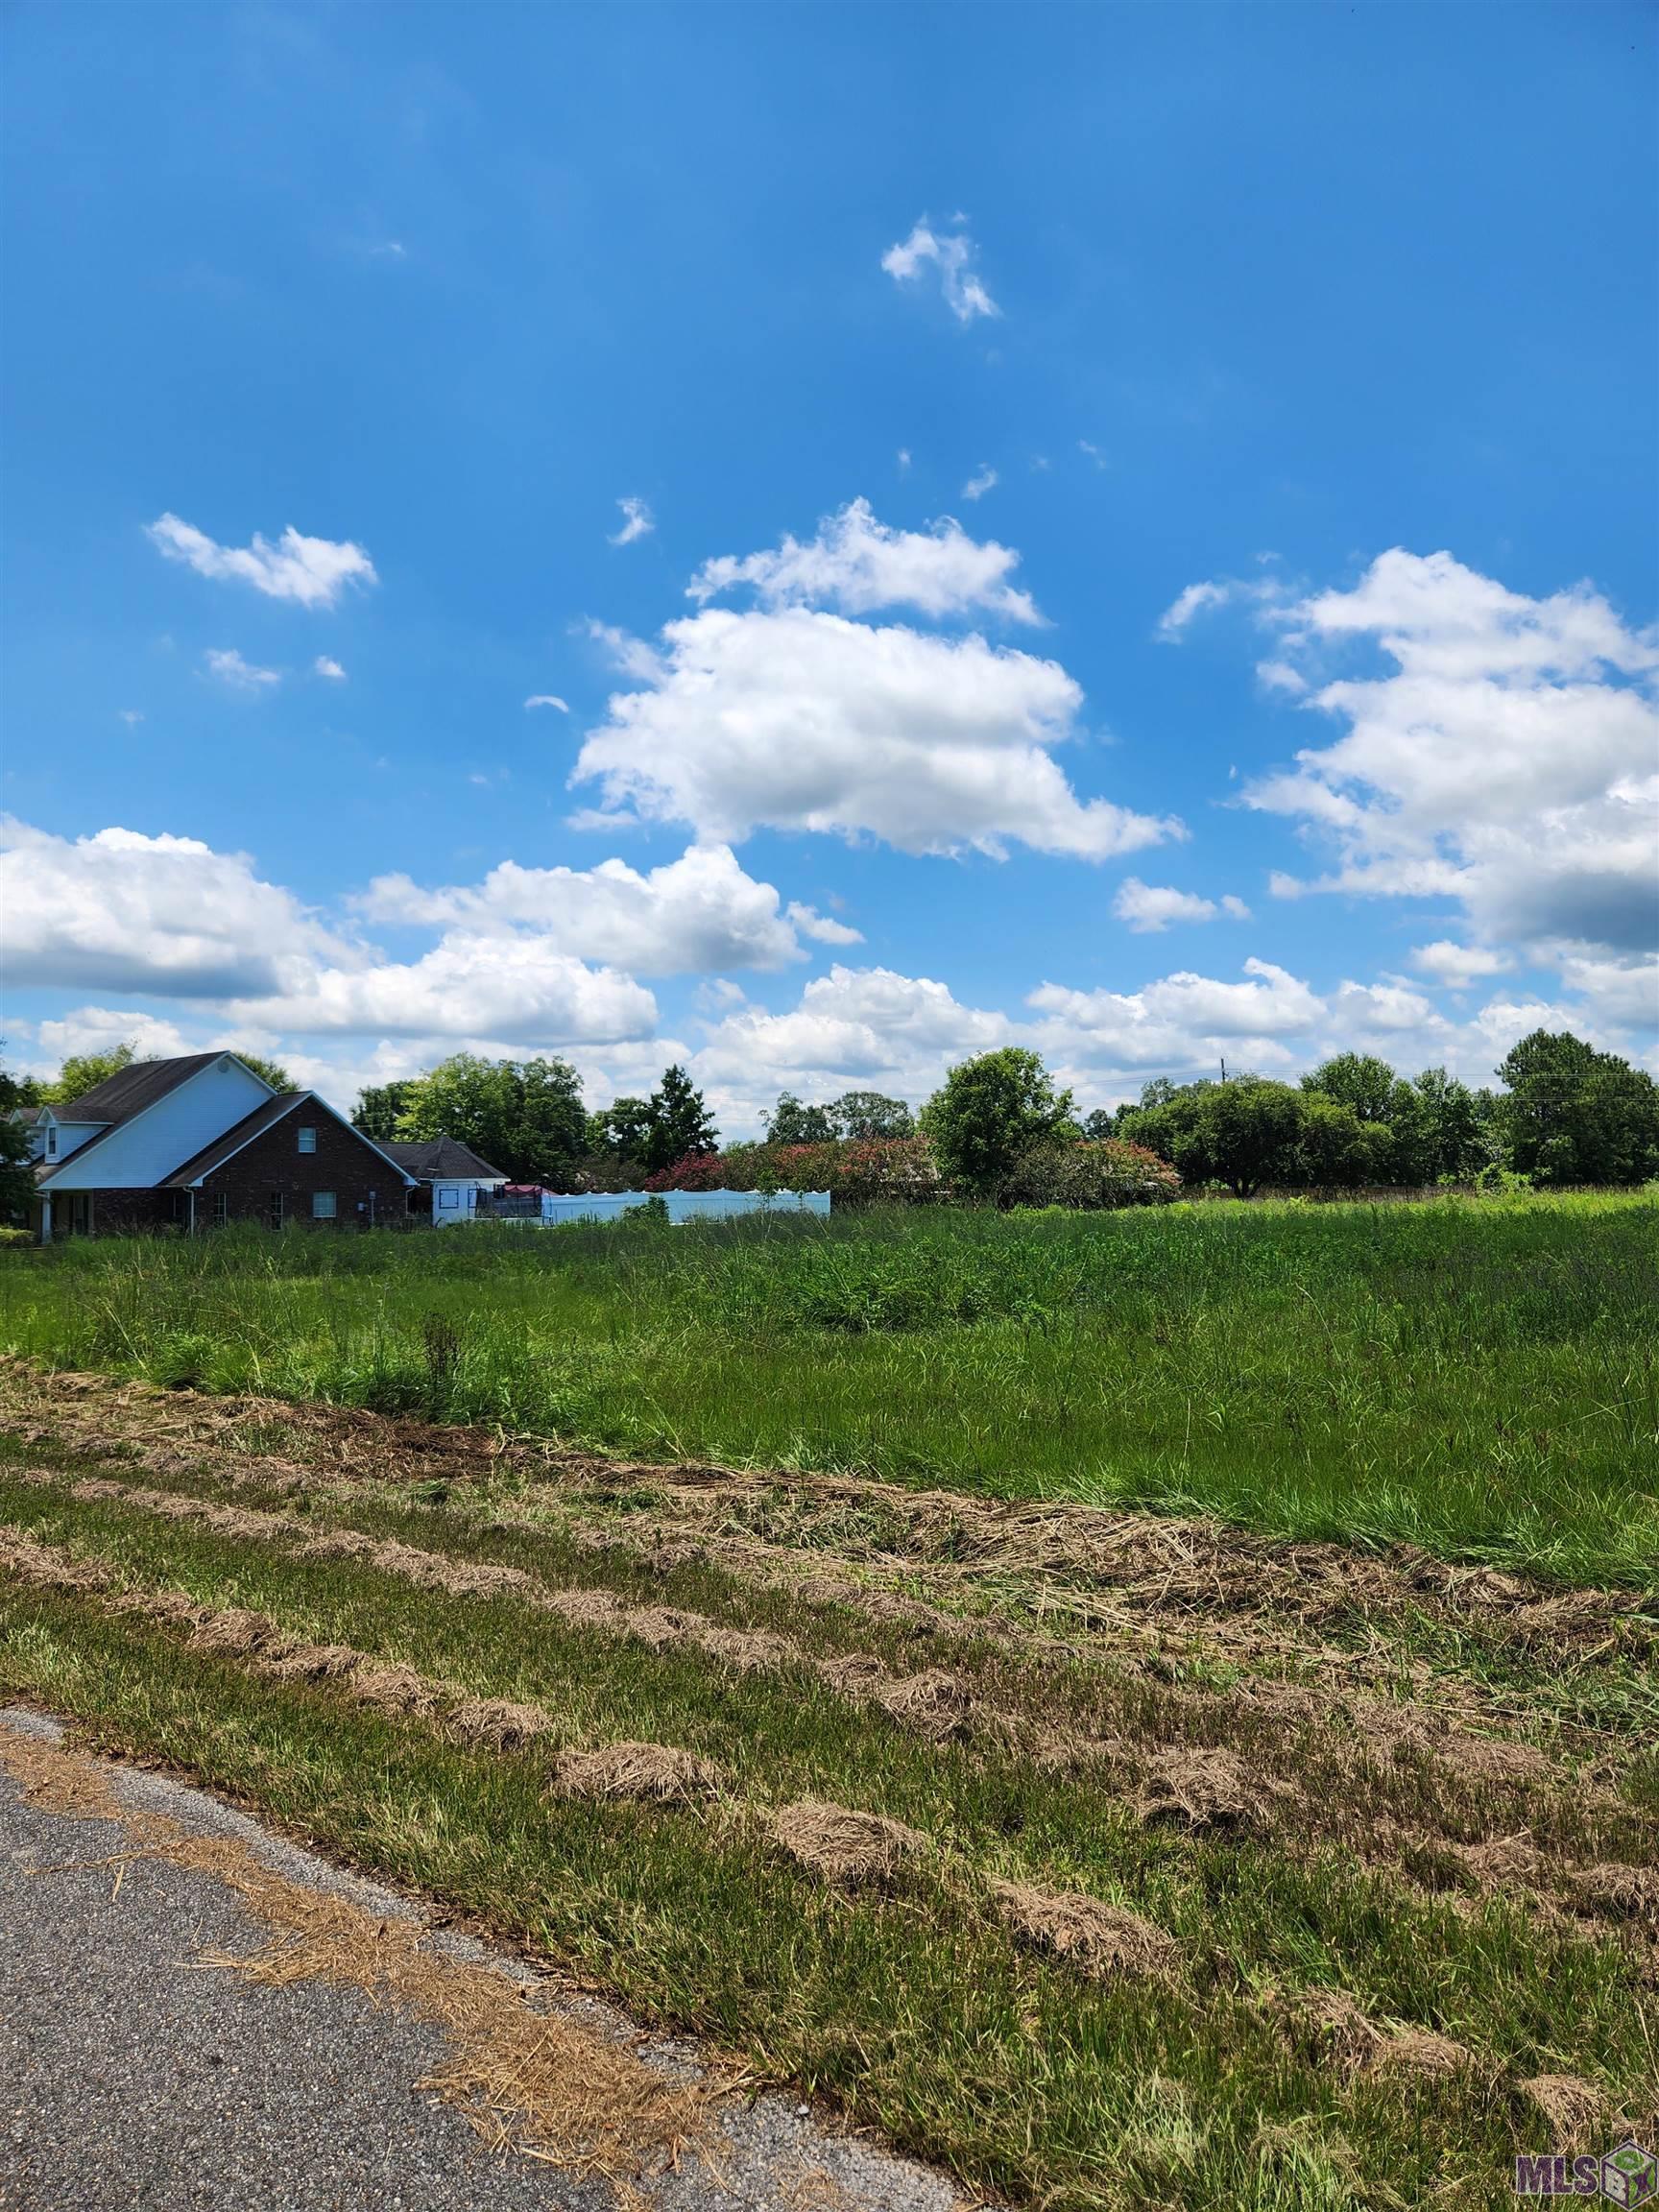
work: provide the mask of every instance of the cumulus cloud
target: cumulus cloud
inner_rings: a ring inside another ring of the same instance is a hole
[[[266,595],[310,608],[334,608],[348,584],[373,585],[379,580],[366,550],[354,543],[303,536],[289,526],[275,545],[256,533],[248,548],[226,547],[170,512],[146,527],[149,538],[167,558],[182,562],[204,577],[246,582]]]
[[[1252,957],[1243,963],[1244,982],[1224,981],[1185,971],[1164,977],[1132,994],[1079,990],[1046,982],[1027,1000],[1045,1022],[1050,1048],[1074,1055],[1081,1052],[1116,1067],[1189,1068],[1211,1061],[1221,1045],[1259,1063],[1286,1064],[1292,1058],[1283,1041],[1306,1034],[1324,1016],[1325,1002],[1304,982],[1276,965]]]
[[[1059,663],[989,644],[976,634],[954,638],[850,621],[827,613],[786,607],[740,613],[712,609],[666,626],[646,687],[612,697],[605,721],[586,737],[572,781],[600,783],[609,816],[691,822],[704,842],[737,842],[761,826],[877,838],[913,854],[976,850],[999,856],[1011,843],[1097,859],[1179,835],[1179,827],[1076,795],[1050,752],[1074,734],[1082,692]]]
[[[1236,920],[1249,919],[1250,908],[1234,894],[1223,895],[1218,901],[1170,887],[1152,886],[1132,876],[1122,882],[1113,902],[1113,913],[1137,933],[1159,933],[1174,923],[1201,923],[1223,915]]]
[[[204,656],[208,672],[217,679],[235,688],[255,692],[276,686],[280,682],[280,672],[250,663],[237,649],[208,649]]]
[[[550,694],[538,694],[527,697],[524,702],[525,710],[551,709],[563,713],[569,713],[568,704],[561,696]]]
[[[115,827],[73,841],[0,817],[0,940],[11,983],[201,998],[274,989],[310,955],[339,950],[290,892],[259,879],[248,855],[221,854],[196,839],[167,835],[153,837]]]
[[[857,615],[895,606],[912,606],[932,620],[981,610],[1030,625],[1043,621],[1029,594],[1009,582],[1022,557],[995,541],[975,541],[953,517],[943,517],[924,531],[905,531],[881,524],[866,499],[858,498],[821,521],[814,539],[802,542],[786,533],[780,546],[744,557],[722,556],[704,563],[686,590],[700,605],[739,585],[752,586],[763,606],[813,605]]]
[[[1377,558],[1355,588],[1292,598],[1276,586],[1255,590],[1256,617],[1279,633],[1277,666],[1310,685],[1301,706],[1343,726],[1334,742],[1300,751],[1290,768],[1251,784],[1245,803],[1296,820],[1310,837],[1334,849],[1336,867],[1303,887],[1365,895],[1454,898],[1461,902],[1479,941],[1504,946],[1580,941],[1632,951],[1651,945],[1659,917],[1653,855],[1659,848],[1659,709],[1653,698],[1659,637],[1628,627],[1587,584],[1540,599],[1514,592],[1441,552],[1424,558],[1396,548]],[[1246,588],[1197,584],[1182,594],[1164,620],[1179,630],[1194,612]],[[1333,673],[1355,651],[1382,659],[1382,672]]]
[[[648,975],[710,973],[730,969],[777,969],[803,957],[802,936],[835,944],[857,942],[858,933],[797,902],[785,909],[775,887],[748,877],[727,846],[691,847],[679,859],[642,874],[613,857],[586,872],[565,867],[537,869],[504,861],[475,886],[422,889],[403,874],[377,878],[355,904],[366,919],[380,923],[464,928],[476,936],[534,934],[550,950]]]
[[[880,267],[898,282],[919,279],[929,267],[938,273],[945,301],[957,320],[965,325],[979,317],[995,317],[1001,313],[974,268],[976,249],[965,227],[959,221],[948,229],[935,231],[925,217],[918,221],[907,238],[890,248],[882,256]]]
[[[914,1097],[936,1087],[947,1064],[1008,1042],[1014,1029],[1004,1015],[963,1006],[942,982],[904,975],[883,968],[854,970],[836,964],[828,975],[807,982],[796,1006],[779,1014],[746,1004],[727,1015],[694,1057],[698,1075],[768,1104],[781,1087],[805,1084],[812,1088],[878,1087]]]
[[[1450,940],[1438,940],[1412,950],[1409,955],[1411,965],[1440,985],[1460,990],[1482,978],[1497,974],[1514,966],[1511,955],[1495,948],[1464,945]]]
[[[962,485],[962,497],[976,502],[998,484],[999,476],[996,469],[988,465],[983,465]]]
[[[627,545],[651,533],[655,528],[655,519],[648,503],[641,498],[627,495],[616,502],[623,517],[622,527],[609,538],[609,542],[617,546]]]
[[[146,1013],[89,1005],[75,1009],[59,1018],[42,1020],[35,1030],[37,1051],[35,1066],[38,1072],[53,1072],[71,1055],[90,1055],[131,1044],[137,1059],[181,1056],[205,1047],[188,1038],[174,1022]]]
[[[329,656],[323,655],[317,657],[313,663],[313,673],[320,678],[332,682],[347,682],[347,671],[338,661]]]
[[[595,969],[553,947],[544,936],[456,929],[417,961],[320,968],[282,995],[237,1000],[228,1008],[232,1018],[273,1032],[309,1034],[335,1032],[458,1038],[489,1035],[519,1046],[551,1049],[579,1041],[597,1042],[649,1035],[657,1023],[656,1001],[644,986],[612,969]]]

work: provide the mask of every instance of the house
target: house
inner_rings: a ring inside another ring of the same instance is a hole
[[[276,1226],[291,1221],[367,1226],[405,1218],[417,1179],[313,1091],[276,1093],[231,1052],[133,1063],[70,1104],[38,1108],[24,1118],[36,1165],[37,1231],[43,1243],[59,1233],[92,1234],[176,1226],[187,1231],[247,1218]]]
[[[387,1142],[382,1149],[417,1182],[410,1203],[411,1211],[429,1214],[439,1227],[472,1220],[478,1213],[481,1194],[492,1198],[506,1185],[506,1177],[457,1140],[443,1137],[425,1142]]]

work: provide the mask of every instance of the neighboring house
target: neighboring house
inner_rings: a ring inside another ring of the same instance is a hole
[[[134,1063],[70,1104],[37,1109],[24,1117],[36,1164],[37,1231],[43,1243],[59,1233],[93,1234],[177,1225],[188,1231],[245,1218],[276,1225],[294,1220],[368,1226],[405,1217],[416,1179],[314,1092],[276,1093],[230,1052]]]
[[[430,1211],[435,1225],[451,1225],[475,1218],[481,1194],[493,1197],[506,1185],[506,1177],[460,1142],[445,1136],[431,1141],[387,1142],[383,1148],[416,1181],[417,1189],[410,1201],[411,1211],[424,1214]]]

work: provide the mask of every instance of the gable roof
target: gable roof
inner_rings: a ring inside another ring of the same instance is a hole
[[[131,1122],[197,1075],[225,1060],[232,1061],[269,1093],[270,1085],[232,1051],[222,1051],[132,1063],[69,1105],[53,1110],[60,1120],[87,1120],[102,1123],[96,1134],[60,1160],[41,1162],[36,1171],[42,1188],[71,1166],[79,1172],[88,1155]]]
[[[129,1118],[224,1056],[222,1051],[175,1058],[135,1061],[75,1100],[53,1109],[59,1119],[99,1121],[113,1124]]]
[[[415,1180],[390,1151],[367,1137],[317,1093],[306,1091],[275,1094],[177,1168],[156,1187],[183,1189],[197,1184],[295,1110],[304,1105],[326,1114],[366,1146],[392,1166],[408,1185]]]
[[[414,1142],[388,1142],[380,1149],[420,1181],[449,1179],[505,1182],[504,1175],[457,1140],[445,1136],[434,1140]]]

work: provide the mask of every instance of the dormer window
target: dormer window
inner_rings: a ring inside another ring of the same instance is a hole
[[[56,1124],[48,1124],[45,1135],[46,1158],[55,1159],[58,1153],[58,1130]]]
[[[315,1154],[317,1147],[317,1129],[313,1126],[302,1126],[298,1129],[298,1149],[301,1154]]]

